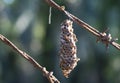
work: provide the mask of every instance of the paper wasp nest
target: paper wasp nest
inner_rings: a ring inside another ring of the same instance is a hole
[[[67,20],[64,21],[61,26],[60,42],[61,43],[60,48],[60,66],[62,70],[63,74],[67,79],[68,77],[68,76],[72,70],[76,67],[77,63],[77,62],[81,59],[77,58],[76,52],[77,54],[77,48],[75,42],[76,44],[77,40],[76,36],[73,32],[72,24],[73,22],[72,21],[67,19]]]

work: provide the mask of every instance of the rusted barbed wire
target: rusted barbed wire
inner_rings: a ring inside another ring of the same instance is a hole
[[[42,71],[43,74],[46,78],[47,76],[47,78],[50,82],[51,83],[60,83],[58,79],[53,75],[53,72],[48,72],[45,67],[43,67],[29,55],[25,52],[21,50],[16,46],[9,40],[7,38],[0,34],[0,40],[4,43],[12,48],[13,48],[13,50],[17,52],[23,57],[30,62],[33,66],[37,68],[41,71]]]
[[[107,34],[104,32],[100,32],[96,29],[91,26],[78,18],[72,14],[67,11],[66,11],[64,6],[60,6],[52,0],[45,0],[50,6],[56,8],[61,11],[65,13],[68,17],[79,25],[81,26],[88,31],[97,37],[97,41],[102,41],[100,42],[104,43],[107,47],[109,43],[110,44],[112,45],[119,50],[120,50],[120,45],[114,41],[116,40],[112,38],[111,35],[112,34]],[[40,64],[36,63],[38,62],[36,61],[26,53],[25,52],[21,50],[10,41],[5,37],[4,36],[0,34],[0,40],[7,45],[8,45],[21,55],[23,57],[27,60],[33,65],[41,71],[42,71],[43,75],[52,83],[60,83],[60,82],[53,74],[53,72],[48,72],[44,66],[43,68]]]
[[[88,31],[97,37],[97,41],[102,41],[100,42],[104,43],[107,47],[109,43],[110,44],[112,45],[119,50],[120,50],[120,45],[114,41],[116,40],[112,38],[111,35],[112,34],[107,34],[104,32],[100,32],[96,29],[91,26],[78,18],[72,14],[67,11],[66,11],[64,6],[61,6],[56,3],[52,0],[45,0],[50,6],[55,8],[65,13],[69,18],[75,22],[80,26],[81,26]]]

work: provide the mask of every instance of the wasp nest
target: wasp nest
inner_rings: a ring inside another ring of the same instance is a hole
[[[64,21],[61,26],[61,30],[60,41],[61,42],[60,49],[60,66],[62,70],[63,74],[67,79],[68,77],[68,76],[72,70],[76,67],[77,63],[77,62],[81,59],[77,58],[76,52],[77,54],[77,48],[75,42],[76,44],[77,40],[76,36],[73,32],[72,24],[73,22],[72,21],[67,19],[67,20]]]

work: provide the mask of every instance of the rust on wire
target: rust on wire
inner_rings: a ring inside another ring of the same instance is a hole
[[[50,6],[55,8],[63,12],[71,19],[78,24],[78,25],[82,27],[94,35],[103,43],[107,45],[110,44],[112,45],[119,50],[120,50],[120,45],[113,40],[115,39],[112,39],[111,35],[104,35],[107,33],[102,33],[100,32],[96,29],[91,26],[85,22],[81,20],[72,14],[65,10],[66,9],[62,7],[64,6],[60,6],[52,0],[46,0],[46,1]],[[103,40],[104,40],[104,41],[103,42]]]
[[[47,76],[47,78],[50,82],[51,83],[60,83],[60,82],[53,74],[53,73],[47,71],[45,67],[43,67],[29,55],[25,52],[21,50],[9,40],[7,38],[0,34],[0,40],[4,43],[12,48],[14,49],[12,50],[15,50],[17,52],[28,61],[35,67],[39,69],[41,72],[42,70],[42,74],[43,73],[46,78]]]

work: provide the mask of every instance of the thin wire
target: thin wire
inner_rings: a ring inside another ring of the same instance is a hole
[[[51,24],[51,17],[52,7],[50,7],[49,10],[49,22],[47,23]]]

